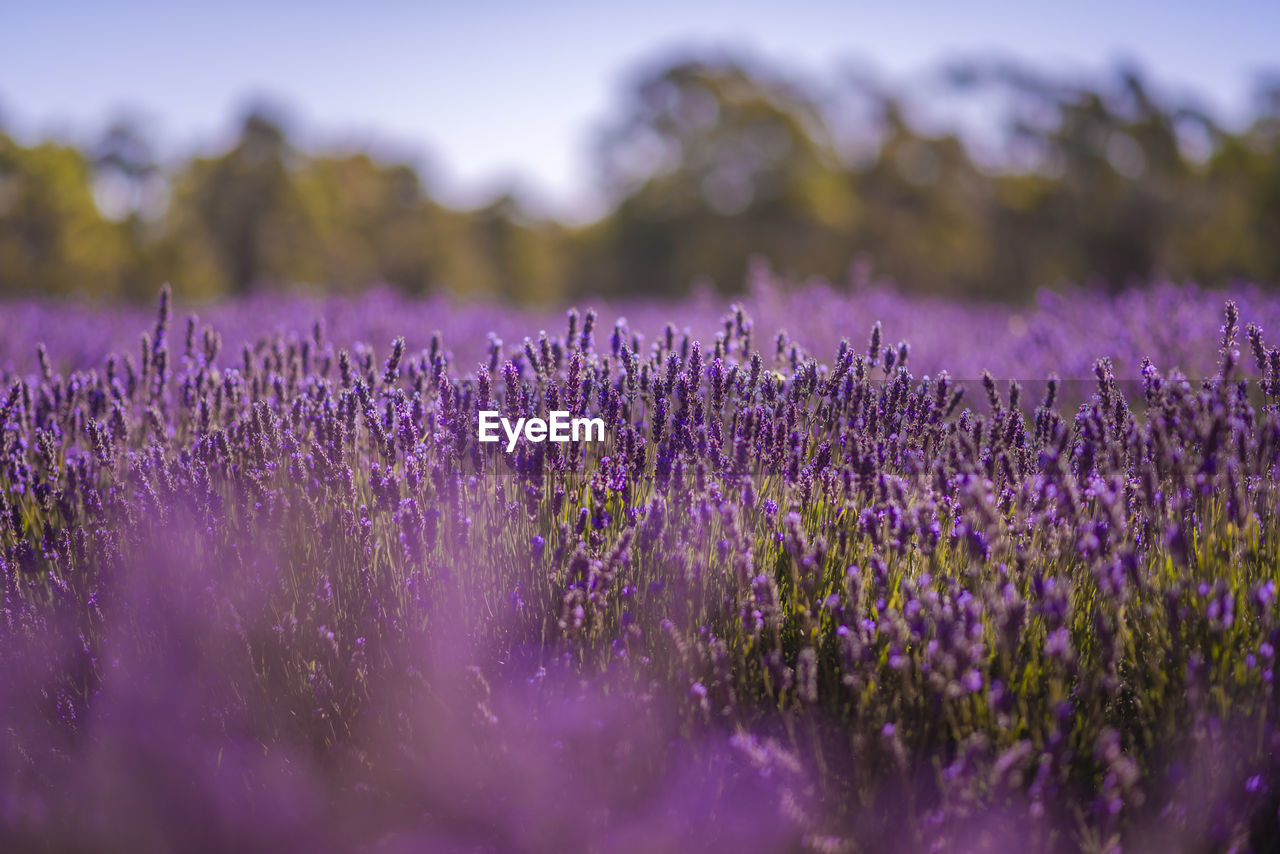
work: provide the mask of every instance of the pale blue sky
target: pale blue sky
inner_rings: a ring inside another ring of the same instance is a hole
[[[374,1],[360,3],[223,0],[216,4],[71,0],[0,0],[0,119],[26,139],[49,133],[90,138],[119,109],[129,107],[145,116],[168,150],[181,153],[197,141],[225,140],[248,98],[263,96],[287,106],[299,130],[313,140],[377,141],[425,164],[434,188],[454,200],[469,200],[512,176],[553,210],[566,211],[590,199],[589,138],[638,66],[674,49],[736,46],[815,79],[830,78],[846,60],[869,66],[893,81],[922,74],[943,59],[997,53],[1055,68],[1099,73],[1120,57],[1135,60],[1159,81],[1202,95],[1227,118],[1244,114],[1255,75],[1280,68],[1280,2],[1111,2],[1037,3],[982,0],[967,2],[684,2],[663,0],[626,4],[572,0],[542,3],[454,2],[445,4]]]

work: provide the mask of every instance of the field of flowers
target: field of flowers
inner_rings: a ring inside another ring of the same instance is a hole
[[[35,302],[0,304],[0,851],[894,851],[1271,851],[1280,846],[1279,497],[1280,375],[1280,299],[1250,287],[1215,293],[1166,284],[1111,297],[1079,290],[1015,308],[911,299],[884,288],[775,287],[762,272],[738,306],[702,294],[679,304],[604,304],[568,314],[402,299],[388,292],[320,301],[278,296],[212,306],[173,306],[163,293],[158,312]],[[527,417],[561,409],[606,420],[604,443],[480,444],[475,434],[480,409]]]

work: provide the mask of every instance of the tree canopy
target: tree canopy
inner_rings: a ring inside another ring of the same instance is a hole
[[[586,294],[678,294],[703,279],[728,292],[741,288],[752,256],[764,256],[785,277],[842,277],[857,258],[909,290],[1016,300],[1057,282],[1094,280],[1113,288],[1157,276],[1195,279],[1207,284],[1238,278],[1280,283],[1280,89],[1263,89],[1253,122],[1231,131],[1188,100],[1171,97],[1130,67],[1088,86],[1001,64],[953,65],[945,75],[948,99],[991,99],[1003,105],[997,157],[976,155],[963,133],[927,131],[900,95],[863,87],[874,108],[854,121],[842,101],[757,63],[725,58],[678,61],[637,78],[598,137],[597,166],[610,211],[588,226],[572,227],[532,214],[512,192],[474,210],[454,210],[434,199],[413,167],[358,151],[301,151],[282,122],[263,111],[250,111],[230,148],[162,169],[147,134],[128,120],[112,123],[96,145],[81,149],[55,140],[25,146],[0,133],[0,293],[134,298],[150,295],[162,280],[190,296],[213,297],[281,286],[340,291],[386,281],[413,293],[443,291],[545,303]],[[870,153],[854,151],[843,133],[851,127]]]

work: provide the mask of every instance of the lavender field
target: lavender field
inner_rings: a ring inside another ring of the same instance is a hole
[[[736,306],[707,293],[678,303],[600,303],[565,312],[406,299],[389,292],[321,300],[276,295],[206,306],[174,305],[165,291],[157,312],[38,302],[0,304],[0,576],[0,849],[16,851],[600,852],[1269,851],[1280,848],[1280,623],[1275,594],[1280,575],[1280,298],[1249,286],[1218,293],[1164,283],[1112,297],[1079,289],[1015,307],[911,299],[880,285],[782,287],[761,270]],[[606,420],[605,442],[486,444],[476,441],[481,409],[521,418],[559,410]]]

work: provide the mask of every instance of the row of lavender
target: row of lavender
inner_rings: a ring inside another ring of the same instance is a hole
[[[947,370],[955,377],[974,380],[987,370],[998,378],[1092,380],[1095,360],[1109,357],[1121,379],[1137,380],[1143,358],[1202,378],[1214,373],[1222,303],[1230,298],[1250,320],[1265,329],[1280,329],[1280,301],[1268,292],[1244,284],[1225,294],[1166,282],[1112,296],[1092,291],[1042,292],[1030,305],[970,304],[900,295],[891,284],[856,275],[841,289],[822,283],[784,286],[764,268],[754,271],[740,304],[749,315],[763,320],[754,346],[772,357],[773,336],[784,329],[825,362],[845,338],[862,337],[875,321],[896,336],[911,338],[913,371],[918,374]],[[491,335],[517,347],[524,337],[563,328],[563,310],[512,310],[495,304],[454,302],[444,297],[409,301],[388,288],[350,296],[315,297],[266,293],[232,302],[190,307],[223,335],[227,351],[235,357],[244,345],[279,334],[305,336],[310,321],[321,320],[333,345],[348,349],[361,342],[381,344],[403,335],[411,351],[428,347],[433,332],[444,331],[453,362],[469,370],[487,357]],[[28,301],[4,303],[5,334],[0,337],[0,370],[26,374],[36,371],[36,345],[45,344],[60,371],[100,367],[109,353],[137,353],[138,334],[152,324],[151,309],[85,303]],[[599,307],[602,318],[627,317],[646,349],[671,320],[679,332],[711,344],[726,303],[708,291],[675,303],[622,301]]]
[[[11,306],[0,416],[0,558],[5,590],[0,657],[0,832],[16,846],[164,851],[196,838],[212,849],[401,850],[1004,850],[1138,850],[1193,840],[1211,850],[1262,850],[1280,839],[1276,487],[1280,448],[1280,353],[1249,320],[1280,328],[1277,302],[1243,289],[1223,312],[1219,297],[1172,286],[1114,298],[1044,299],[1033,313],[910,301],[881,290],[782,292],[759,286],[743,308],[627,306],[635,325],[571,311],[554,334],[520,335],[521,315],[376,298],[317,307],[327,322],[302,324],[298,302],[265,301],[215,309],[225,328],[171,321],[168,297],[140,344],[102,358],[127,316],[90,325],[70,308]],[[490,445],[476,441],[477,412],[488,408],[513,418],[563,410],[606,419],[604,443]],[[387,334],[379,353],[361,337],[395,329],[424,338],[419,349]],[[914,344],[894,343],[871,318],[889,318]],[[678,312],[696,333],[656,323],[656,311]],[[801,335],[756,330],[750,310]]]

